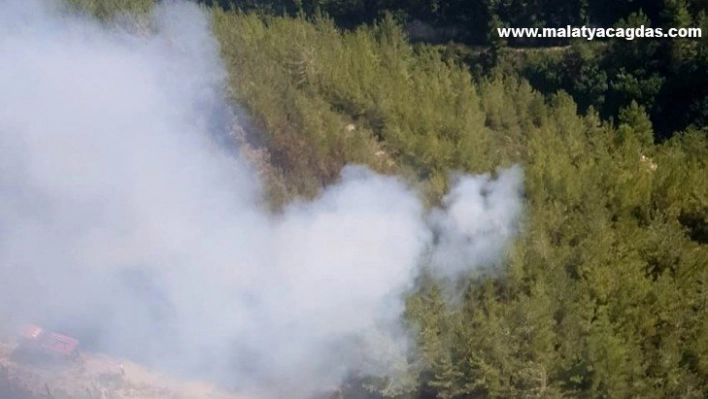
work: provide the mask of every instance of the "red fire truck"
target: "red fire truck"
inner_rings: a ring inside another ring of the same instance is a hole
[[[75,360],[79,357],[78,346],[79,348],[79,341],[71,337],[46,330],[36,325],[27,325],[22,331],[19,340],[20,348],[31,354],[50,356],[55,358]]]

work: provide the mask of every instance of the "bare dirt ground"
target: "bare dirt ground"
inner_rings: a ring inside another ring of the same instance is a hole
[[[70,399],[116,399],[121,398],[158,399],[245,399],[244,396],[227,392],[205,383],[176,380],[147,369],[135,363],[117,360],[101,354],[83,353],[76,362],[57,362],[30,360],[17,355],[16,343],[9,341],[0,341],[0,399],[32,399],[37,398]]]

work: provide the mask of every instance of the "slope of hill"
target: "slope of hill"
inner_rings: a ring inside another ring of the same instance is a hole
[[[148,399],[152,398],[195,399],[209,398],[216,399],[238,399],[244,397],[223,391],[209,384],[193,381],[179,381],[152,371],[132,362],[122,361],[97,353],[83,353],[76,363],[53,364],[21,358],[16,352],[17,344],[9,340],[5,340],[0,345],[0,397],[7,399],[60,398],[86,399],[101,398],[109,399],[128,398]]]

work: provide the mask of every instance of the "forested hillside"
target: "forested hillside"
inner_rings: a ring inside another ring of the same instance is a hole
[[[218,3],[227,8],[258,11],[273,15],[314,15],[323,12],[331,16],[339,27],[352,30],[364,23],[371,23],[389,13],[409,28],[413,39],[437,43],[453,42],[492,47],[469,60],[470,67],[477,68],[493,59],[492,64],[502,66],[517,61],[518,53],[507,51],[507,46],[543,48],[571,45],[569,40],[519,38],[502,40],[496,36],[496,27],[561,27],[572,26],[609,27],[702,27],[704,32],[708,31],[708,21],[705,17],[707,2],[696,0],[637,1],[580,0],[566,1],[480,1],[446,0],[414,1],[380,0],[353,1],[349,0],[266,0],[237,1],[229,0],[204,0],[208,4]],[[598,110],[603,118],[617,118],[619,110],[635,100],[645,107],[656,129],[657,138],[665,139],[676,131],[694,125],[700,128],[708,124],[708,74],[708,65],[705,40],[673,40],[644,38],[631,41],[577,41],[571,50],[560,52],[542,52],[531,58],[525,57],[523,66],[515,68],[517,72],[530,81],[534,88],[548,95],[562,89],[572,94],[584,114],[590,105]]]
[[[420,186],[431,204],[438,203],[452,172],[487,172],[519,162],[525,174],[526,216],[523,230],[497,274],[471,277],[461,306],[446,307],[438,281],[427,278],[407,300],[406,320],[417,335],[418,351],[410,381],[372,382],[381,395],[415,398],[518,397],[705,398],[708,392],[708,138],[703,128],[708,121],[708,50],[705,40],[579,42],[564,50],[516,52],[502,44],[463,57],[450,45],[412,44],[401,21],[380,11],[397,10],[437,26],[466,26],[466,40],[486,42],[490,24],[556,26],[592,21],[597,24],[705,25],[706,2],[671,0],[658,7],[654,2],[479,2],[473,1],[389,2],[250,2],[257,12],[212,8],[213,24],[229,74],[232,98],[249,113],[254,143],[265,151],[263,170],[274,209],[296,197],[314,197],[320,188],[332,182],[346,163],[363,163],[380,172],[401,174]],[[72,0],[105,19],[121,1]],[[122,2],[140,12],[151,2]],[[315,12],[317,4],[334,18]],[[300,10],[313,13],[293,17]]]

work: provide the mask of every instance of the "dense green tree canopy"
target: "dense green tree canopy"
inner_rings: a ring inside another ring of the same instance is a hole
[[[463,25],[468,39],[487,41],[489,20],[504,25],[560,26],[588,21],[602,25],[705,26],[705,1],[670,0],[663,3],[644,1],[396,1],[390,0],[254,1],[237,3],[249,12],[213,7],[214,26],[230,76],[233,99],[248,111],[270,160],[263,171],[274,208],[296,197],[311,197],[333,180],[346,162],[363,163],[382,173],[399,173],[420,184],[432,204],[438,201],[451,171],[486,172],[515,162],[525,166],[526,228],[511,247],[502,271],[486,276],[471,276],[461,307],[448,307],[443,300],[440,283],[429,277],[407,299],[406,318],[417,338],[418,352],[410,380],[403,384],[373,383],[382,395],[405,397],[586,397],[705,398],[708,394],[708,139],[704,128],[708,122],[708,45],[700,40],[579,42],[567,48],[517,50],[499,46],[498,54],[472,53],[449,46],[411,43],[396,13],[378,19],[384,10],[398,11],[436,26]],[[105,1],[74,0],[100,15],[110,14]]]

